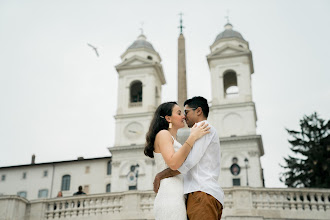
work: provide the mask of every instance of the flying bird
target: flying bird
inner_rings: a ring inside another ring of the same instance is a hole
[[[96,54],[98,58],[99,56],[97,49],[97,48],[92,45],[88,43],[86,44],[91,47],[93,50],[94,48],[94,50]]]

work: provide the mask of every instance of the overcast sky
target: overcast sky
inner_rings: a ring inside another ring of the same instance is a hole
[[[188,97],[199,95],[204,96],[210,100],[210,72],[205,58],[210,52],[209,47],[224,28],[227,9],[235,31],[239,31],[248,42],[252,51],[255,71],[252,77],[253,99],[255,103],[258,117],[257,133],[262,135],[265,153],[261,159],[267,187],[285,187],[279,180],[279,174],[282,170],[279,165],[289,153],[288,135],[284,128],[298,129],[299,121],[304,115],[317,111],[323,119],[330,119],[330,78],[329,74],[330,52],[330,1],[275,0],[271,1],[212,1],[172,0],[156,1],[68,0],[32,0],[26,1],[0,0],[0,166],[7,166],[31,163],[31,154],[36,154],[36,163],[76,159],[79,155],[87,158],[109,156],[107,148],[114,145],[114,116],[116,112],[118,76],[114,66],[121,62],[120,56],[130,46],[140,33],[140,23],[144,21],[144,33],[161,57],[167,83],[163,88],[162,101],[176,100],[177,88],[177,38],[179,34],[179,12],[184,12],[184,34],[186,38]],[[98,49],[101,57],[97,57],[87,43],[94,44]]]

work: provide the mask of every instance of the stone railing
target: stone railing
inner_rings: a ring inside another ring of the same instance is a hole
[[[324,189],[304,189],[300,188],[296,189],[290,188],[260,188],[238,187],[234,187],[225,189],[224,216],[259,216],[268,219],[330,219],[330,190]]]
[[[120,219],[154,219],[153,210],[153,202],[156,195],[151,191],[128,191],[128,192],[66,197],[61,198],[47,199],[29,201],[16,196],[0,196],[0,220],[33,220],[56,219],[87,219],[91,220]],[[330,190],[318,189],[259,188],[241,187],[225,188],[225,199],[222,219],[228,220],[247,219],[251,220],[256,219],[260,220],[265,219],[329,219],[330,213]]]
[[[129,192],[117,193],[113,193],[82,196],[75,196],[64,198],[49,199],[42,201],[31,201],[31,205],[39,203],[45,204],[43,210],[44,215],[44,219],[110,219],[154,219],[153,214],[153,203],[155,196],[154,192],[146,191],[127,191]]]

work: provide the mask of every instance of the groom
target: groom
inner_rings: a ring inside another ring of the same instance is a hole
[[[206,121],[209,113],[209,107],[206,99],[199,96],[186,100],[184,103],[184,109],[185,119],[188,126],[190,128],[196,123],[204,121],[210,126],[210,133],[197,140],[185,161],[179,169],[174,171],[168,168],[157,174],[154,181],[154,191],[157,193],[162,179],[178,175],[178,174],[182,173],[184,177],[184,194],[187,194],[187,213],[189,220],[206,220],[221,219],[224,197],[223,191],[219,185],[218,180],[220,172],[220,145],[219,138],[215,129]]]

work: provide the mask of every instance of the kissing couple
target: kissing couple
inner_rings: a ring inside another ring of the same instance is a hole
[[[224,194],[218,182],[220,171],[220,142],[215,128],[208,123],[207,119],[209,111],[209,107],[206,99],[199,96],[184,101],[184,108],[183,112],[176,102],[167,102],[160,105],[155,112],[146,137],[146,145],[144,151],[145,155],[155,159],[156,169],[158,173],[155,177],[154,184],[154,190],[157,194],[154,203],[154,211],[156,220],[193,220],[212,220],[221,219],[224,198]],[[189,137],[182,146],[176,139],[178,129],[185,127],[184,120],[190,129],[191,128]]]

